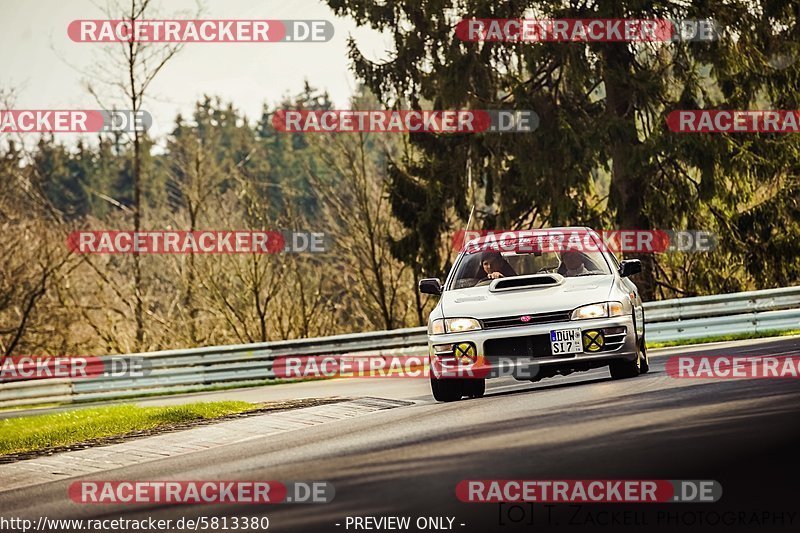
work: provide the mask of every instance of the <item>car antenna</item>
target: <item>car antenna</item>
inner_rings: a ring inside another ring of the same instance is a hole
[[[465,232],[466,231],[468,232],[470,229],[475,209],[475,204],[473,204],[468,219]]]
[[[475,209],[475,204],[473,204],[468,219],[465,229],[463,233],[464,237],[462,244],[462,248],[466,249],[466,246],[470,239],[468,239],[471,226],[471,222],[472,222]]]

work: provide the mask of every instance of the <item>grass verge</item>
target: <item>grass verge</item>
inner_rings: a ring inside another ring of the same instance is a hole
[[[214,419],[261,409],[262,405],[239,401],[221,401],[196,403],[173,406],[142,407],[130,404],[78,409],[55,413],[0,420],[0,455],[14,454],[64,446],[116,436],[151,430],[169,428],[190,422]]]
[[[720,342],[763,338],[785,336],[800,335],[800,330],[791,330],[787,331],[779,330],[772,330],[754,333],[744,333],[702,337],[683,340],[667,341],[663,342],[647,343],[647,347],[650,349],[689,345],[702,344],[714,342]]]

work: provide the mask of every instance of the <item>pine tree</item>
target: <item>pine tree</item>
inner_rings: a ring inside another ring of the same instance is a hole
[[[394,248],[399,257],[434,274],[445,264],[436,239],[448,231],[448,209],[465,221],[473,203],[478,205],[479,222],[486,228],[573,224],[632,229],[713,229],[719,233],[720,256],[734,261],[765,236],[764,228],[781,220],[796,243],[800,232],[796,217],[787,215],[787,201],[796,179],[798,136],[770,134],[677,134],[666,129],[665,116],[674,109],[796,109],[800,76],[798,61],[800,6],[793,0],[722,1],[718,0],[661,1],[601,0],[595,2],[460,0],[326,0],[337,15],[353,17],[357,23],[392,33],[395,47],[394,57],[386,63],[371,62],[350,40],[350,55],[355,73],[388,106],[473,109],[509,108],[534,110],[540,116],[540,127],[531,134],[432,135],[411,133],[410,140],[423,157],[397,162],[392,168],[394,210],[409,232]],[[535,43],[461,42],[453,30],[459,19],[472,18],[664,18],[672,20],[713,18],[722,30],[719,40],[709,42],[627,43]],[[673,289],[669,275],[653,255],[643,255],[647,273],[638,281],[647,300]],[[683,292],[709,292],[728,283],[727,272],[709,267],[708,278],[687,279]],[[761,261],[783,260],[788,249],[777,246],[766,259],[759,249],[756,261],[746,263],[747,274],[763,283]],[[481,195],[476,197],[467,182],[471,174]],[[766,204],[781,209],[779,217],[770,217]],[[788,270],[797,273],[799,264],[794,257]]]

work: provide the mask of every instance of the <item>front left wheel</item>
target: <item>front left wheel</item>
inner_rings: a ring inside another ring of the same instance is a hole
[[[641,365],[642,357],[637,349],[636,357],[631,361],[622,359],[613,361],[609,364],[609,369],[612,379],[625,379],[635,377],[641,374]]]
[[[646,352],[646,344],[643,336],[637,343],[636,357],[633,361],[621,360],[613,361],[609,364],[609,368],[612,379],[623,379],[635,377],[648,372],[649,370],[649,363]]]
[[[641,342],[640,350],[641,356],[641,363],[640,374],[645,374],[650,370],[649,363],[649,359],[647,355],[647,350],[645,338],[643,337],[640,342]]]
[[[624,360],[614,361],[609,364],[609,368],[612,379],[625,379],[638,376],[641,372],[640,368],[641,368],[640,364],[641,358],[637,355],[636,360],[630,361]]]

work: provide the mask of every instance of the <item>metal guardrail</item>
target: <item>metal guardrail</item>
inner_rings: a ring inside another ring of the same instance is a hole
[[[149,373],[141,377],[104,377],[71,379],[42,379],[0,384],[0,407],[101,400],[228,387],[258,385],[276,378],[271,365],[276,357],[291,355],[364,354],[386,356],[427,354],[427,336],[425,327],[403,329],[264,343],[171,350],[130,355],[146,359]],[[754,333],[800,329],[800,286],[794,287],[709,296],[677,299],[645,303],[646,333],[649,342],[661,342],[740,333]]]
[[[644,304],[647,313],[646,318],[648,322],[661,322],[734,315],[739,314],[750,314],[765,311],[792,309],[800,309],[800,286],[698,297],[691,297],[650,302]]]

